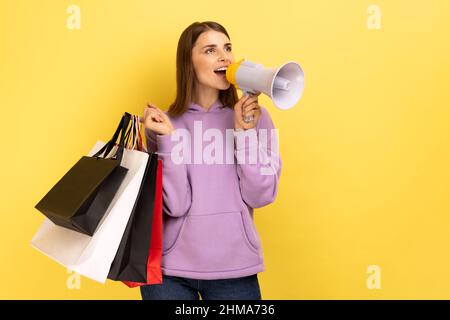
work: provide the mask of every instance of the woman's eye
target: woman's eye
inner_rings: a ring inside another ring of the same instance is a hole
[[[212,48],[210,49],[209,49],[204,53],[208,53],[212,51],[213,50],[215,49]],[[230,53],[232,50],[232,48],[231,47],[227,47],[227,49]]]

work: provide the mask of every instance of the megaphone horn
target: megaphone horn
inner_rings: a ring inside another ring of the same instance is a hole
[[[270,68],[266,68],[261,64],[259,64],[243,59],[238,62],[229,65],[226,71],[226,76],[227,80],[238,88],[245,94],[254,94],[258,92],[262,92],[271,98],[277,108],[284,110],[294,107],[301,97],[303,93],[304,85],[304,72],[298,63],[290,61],[276,69]],[[254,119],[244,119],[249,123]]]

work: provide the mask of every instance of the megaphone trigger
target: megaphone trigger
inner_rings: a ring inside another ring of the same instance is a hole
[[[253,91],[255,92],[248,92],[247,94],[251,96],[258,96],[262,93],[258,91]]]

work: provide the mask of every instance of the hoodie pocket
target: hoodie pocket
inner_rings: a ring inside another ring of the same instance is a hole
[[[241,215],[244,231],[244,233],[246,236],[250,245],[254,248],[253,249],[258,251],[261,247],[261,244],[260,239],[255,227],[253,220],[248,212],[244,211]]]
[[[245,229],[241,212],[235,211],[233,212],[215,213],[198,215],[190,213],[185,219],[175,242],[163,255],[166,256],[166,267],[173,267],[178,269],[203,271],[234,270],[251,266],[257,265],[261,263],[260,250],[251,243]]]
[[[172,250],[176,244],[178,239],[185,224],[187,216],[177,217],[172,217],[165,214],[163,216],[163,255]]]

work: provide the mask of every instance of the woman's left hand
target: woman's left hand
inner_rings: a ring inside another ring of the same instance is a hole
[[[239,101],[235,104],[234,109],[234,115],[235,129],[242,129],[246,130],[248,129],[255,128],[261,116],[261,108],[258,103],[258,96],[262,93],[259,92],[255,94],[246,95],[242,96]],[[248,116],[253,116],[253,121],[246,123],[243,118]]]

